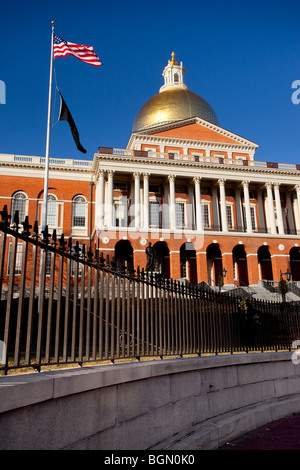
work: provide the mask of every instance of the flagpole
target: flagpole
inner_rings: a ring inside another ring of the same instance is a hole
[[[52,87],[53,65],[53,49],[54,27],[55,23],[53,20],[52,23],[51,46],[50,67],[49,88],[48,103],[47,131],[46,143],[45,164],[44,189],[44,196],[42,216],[42,230],[45,230],[47,223],[47,211],[48,189],[49,167],[50,138],[51,122],[51,113],[52,91]]]
[[[50,66],[49,88],[48,99],[48,105],[47,128],[46,146],[45,159],[44,187],[44,197],[42,209],[42,231],[44,231],[46,227],[47,223],[47,211],[48,189],[49,167],[50,139],[51,121],[51,113],[52,91],[53,62],[53,49],[54,27],[55,23],[56,22],[52,21],[51,45]],[[42,255],[40,261],[39,274],[39,284],[38,307],[38,313],[40,313],[41,303],[41,290],[42,270]],[[41,250],[41,256],[42,252]]]

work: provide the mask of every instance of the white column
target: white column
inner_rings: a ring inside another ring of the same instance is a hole
[[[266,182],[267,195],[268,201],[269,217],[271,233],[274,234],[276,234],[277,233],[276,228],[275,216],[274,211],[273,196],[272,189],[272,183],[268,182],[267,184]]]
[[[222,232],[227,232],[228,230],[227,217],[226,204],[225,185],[225,179],[220,179],[218,180],[220,191],[220,197],[221,215]]]
[[[169,182],[169,202],[170,222],[170,229],[173,230],[176,228],[176,221],[175,206],[176,202],[175,197],[175,175],[170,175],[168,176]]]
[[[296,185],[295,188],[297,196],[298,208],[299,216],[300,218],[300,185]]]
[[[265,231],[266,227],[265,227],[264,208],[262,194],[262,190],[258,190],[257,195],[258,208],[259,220],[260,230],[263,234]]]
[[[293,201],[293,205],[294,211],[295,222],[296,234],[300,234],[300,216],[299,214],[298,201],[296,197]]]
[[[196,216],[196,225],[197,231],[203,232],[203,224],[202,215],[201,200],[200,181],[201,177],[194,177],[193,179],[195,187],[195,196]]]
[[[217,188],[218,187],[214,186],[212,188],[212,196],[213,214],[213,220],[214,230],[221,230],[220,225],[219,207],[218,200]]]
[[[107,173],[108,175],[108,179],[107,198],[107,223],[109,229],[113,226],[113,175],[114,171],[110,169]]]
[[[99,173],[99,177],[96,188],[96,206],[95,210],[96,214],[96,227],[102,228],[104,224],[104,180],[105,176],[104,174],[104,170],[100,170]]]
[[[235,201],[236,209],[237,227],[237,231],[243,231],[244,223],[243,225],[242,208],[241,201],[240,188],[235,188]]]
[[[164,202],[163,206],[162,221],[162,228],[170,228],[169,215],[170,217],[169,202],[170,198],[169,197],[169,182],[165,181],[163,185]]]
[[[149,174],[147,173],[143,173],[143,179],[144,199],[144,229],[147,230],[148,230],[149,226]]]
[[[251,215],[250,205],[249,188],[249,181],[244,181],[242,182],[244,195],[245,207],[246,217],[247,229],[247,233],[251,233],[253,232],[252,228]]]
[[[295,225],[293,215],[293,210],[291,198],[291,192],[287,190],[286,195],[287,212],[287,216],[289,228],[289,233],[293,234],[295,230]]]
[[[189,184],[188,187],[188,202],[189,200],[188,207],[188,228],[191,230],[195,228],[194,223],[194,186],[193,184]]]
[[[135,227],[137,230],[140,226],[140,173],[133,173],[134,181],[134,186],[135,202],[134,200],[135,208]]]
[[[282,214],[282,210],[280,196],[279,188],[280,184],[276,182],[275,184],[274,182],[274,190],[276,207],[276,211],[278,224],[278,228],[279,234],[284,234],[284,227]]]

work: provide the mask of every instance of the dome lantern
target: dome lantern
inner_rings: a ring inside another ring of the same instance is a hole
[[[175,54],[173,51],[171,55],[172,59],[168,61],[168,65],[165,68],[162,75],[163,75],[165,83],[160,89],[159,92],[161,92],[169,88],[176,87],[180,87],[188,90],[188,87],[184,83],[183,77],[185,72],[185,68],[183,66],[181,61],[180,66],[175,59]]]

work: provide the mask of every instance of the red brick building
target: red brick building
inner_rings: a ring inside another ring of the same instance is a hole
[[[215,286],[224,267],[227,271],[224,284],[253,285],[264,279],[278,281],[282,272],[291,271],[293,281],[300,281],[300,165],[284,163],[258,162],[254,157],[258,145],[221,127],[215,112],[205,100],[189,90],[184,81],[185,70],[173,55],[163,72],[164,84],[156,95],[146,102],[136,117],[127,147],[123,150],[100,147],[92,160],[50,159],[48,202],[48,224],[50,233],[53,229],[81,243],[91,244],[106,255],[113,256],[127,265],[146,267],[145,249],[150,240],[155,250],[155,269],[168,277],[188,279],[193,284],[203,281]],[[1,208],[6,203],[11,214],[18,210],[22,221],[27,214],[31,223],[36,219],[41,223],[45,158],[0,154],[0,190]]]

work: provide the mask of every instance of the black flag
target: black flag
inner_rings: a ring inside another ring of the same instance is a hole
[[[83,153],[87,153],[87,152],[82,146],[79,139],[79,133],[76,126],[71,114],[60,92],[59,92],[61,100],[60,112],[59,117],[59,121],[63,121],[63,120],[68,122],[75,142],[78,150],[82,152]]]

